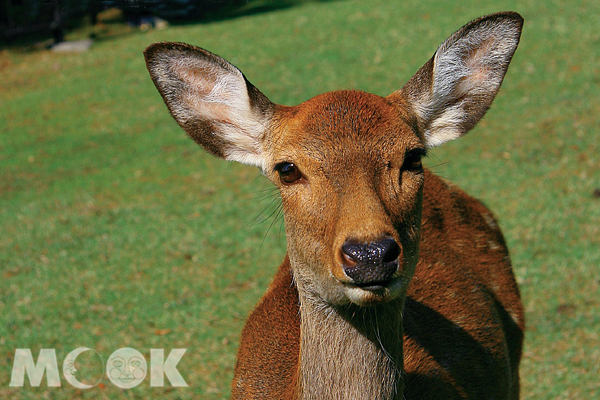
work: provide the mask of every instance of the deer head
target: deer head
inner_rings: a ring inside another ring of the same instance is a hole
[[[152,78],[174,118],[192,138],[209,152],[222,158],[256,166],[280,191],[285,221],[288,253],[300,296],[338,306],[351,303],[361,306],[383,303],[403,295],[412,276],[418,259],[424,174],[421,160],[429,148],[464,135],[479,121],[491,104],[501,84],[519,40],[523,20],[518,14],[507,12],[484,17],[469,23],[446,40],[431,58],[405,86],[386,97],[355,91],[336,91],[317,96],[299,105],[291,107],[274,104],[247,80],[239,70],[225,60],[203,49],[180,43],[156,43],[146,49],[145,58]]]

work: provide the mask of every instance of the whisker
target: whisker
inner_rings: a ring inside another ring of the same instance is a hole
[[[269,226],[266,231],[261,242],[261,248],[269,232],[275,223],[276,223],[280,216],[282,212],[282,205],[283,204],[279,203],[276,209],[267,219],[275,215]]]
[[[264,209],[253,219],[249,225],[251,226],[256,224],[260,224],[266,221],[272,217],[277,211],[280,207],[280,200],[278,195],[271,196],[270,201]],[[263,200],[267,200],[266,196]]]
[[[430,166],[427,167],[430,169],[432,169],[440,167],[445,165],[450,164],[450,161],[444,161],[446,162],[441,162],[438,164]]]
[[[253,194],[253,198],[259,200],[261,200],[269,198],[277,194],[279,190],[275,187],[271,188],[269,188],[256,191]]]
[[[285,229],[284,219],[282,213],[283,209],[281,206],[280,210],[280,214],[282,215],[279,215],[275,218],[278,218],[280,222],[279,227],[278,236],[278,238],[281,242],[281,234],[283,230],[285,236]]]

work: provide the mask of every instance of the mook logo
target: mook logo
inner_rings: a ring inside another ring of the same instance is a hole
[[[68,383],[78,389],[89,389],[99,384],[105,375],[116,386],[123,389],[129,389],[137,386],[144,381],[148,374],[148,365],[144,356],[134,348],[121,348],[112,353],[105,364],[100,354],[91,348],[79,347],[68,354],[65,358],[63,364],[63,376]],[[32,387],[38,387],[41,383],[45,373],[48,387],[61,387],[58,364],[55,349],[41,349],[35,363],[30,349],[16,349],[9,387],[23,387],[27,376]],[[150,349],[150,386],[155,387],[164,387],[165,375],[173,387],[187,387],[187,384],[177,369],[177,365],[185,353],[187,349],[172,349],[165,361],[164,354],[164,349]]]

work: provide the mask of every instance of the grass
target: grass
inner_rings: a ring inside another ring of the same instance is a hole
[[[591,399],[600,397],[600,278],[600,200],[593,190],[600,188],[600,144],[596,127],[600,125],[600,33],[597,28],[600,3],[593,1],[415,1],[341,1],[304,2],[285,8],[199,24],[173,25],[166,30],[143,33],[111,26],[100,32],[91,51],[79,55],[8,48],[0,53],[0,397],[19,399],[116,398],[227,399],[238,339],[245,317],[260,297],[286,250],[280,221],[253,222],[269,204],[273,194],[255,169],[214,159],[192,143],[170,117],[146,72],[141,51],[155,41],[185,41],[211,50],[235,63],[272,101],[294,105],[326,90],[356,88],[384,95],[398,88],[430,57],[439,43],[468,20],[491,12],[510,9],[520,12],[526,19],[522,40],[497,101],[481,124],[465,138],[435,150],[428,161],[433,170],[486,202],[499,218],[510,247],[527,314],[527,333],[521,373],[523,399]],[[105,359],[118,348],[132,346],[149,358],[150,348],[188,348],[178,367],[189,388],[151,388],[148,379],[132,390],[118,389],[107,380],[90,390],[77,390],[62,380],[62,388],[8,388],[15,349],[55,348],[60,365],[67,353],[80,346],[92,347]],[[70,37],[88,34],[83,27]]]

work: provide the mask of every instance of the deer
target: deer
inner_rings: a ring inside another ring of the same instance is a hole
[[[164,42],[152,44],[143,52],[150,75],[174,119],[194,141],[216,157],[258,167],[278,190],[283,211],[287,252],[266,292],[248,318],[242,331],[231,389],[232,399],[382,399],[519,399],[519,368],[524,336],[524,311],[505,239],[492,212],[479,201],[422,166],[429,149],[465,135],[483,117],[498,92],[520,39],[524,19],[516,12],[500,12],[473,20],[451,35],[405,85],[385,97],[356,90],[341,90],[324,93],[292,107],[273,103],[232,64],[207,50],[183,43]]]

